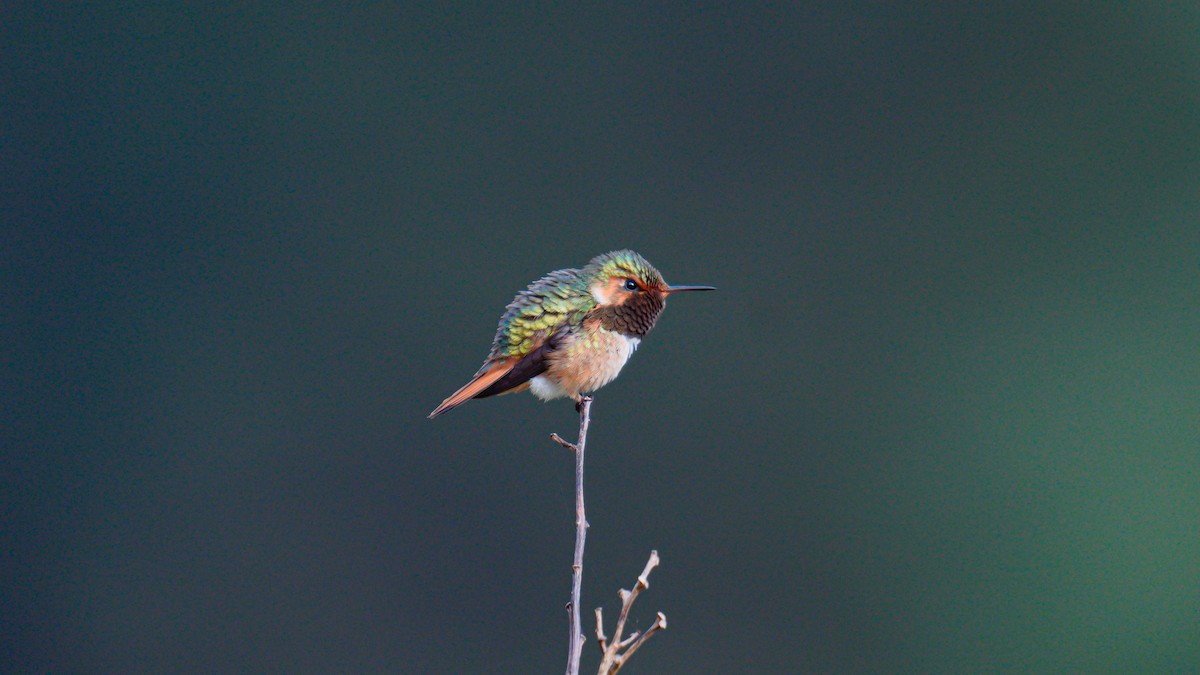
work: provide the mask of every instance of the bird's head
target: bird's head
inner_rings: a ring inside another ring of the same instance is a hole
[[[715,290],[712,286],[671,286],[666,284],[661,275],[645,258],[631,250],[619,250],[600,255],[592,259],[582,271],[588,282],[589,290],[599,307],[615,307],[629,304],[656,307],[660,312],[667,295],[677,292]]]

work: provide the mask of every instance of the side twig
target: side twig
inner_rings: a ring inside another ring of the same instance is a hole
[[[632,591],[621,589],[618,594],[622,601],[622,605],[611,643],[604,634],[602,608],[596,608],[596,631],[597,639],[603,655],[598,675],[615,675],[639,647],[657,631],[666,629],[667,623],[666,616],[658,611],[656,623],[643,633],[635,631],[626,638],[622,638],[629,611],[640,592],[648,588],[649,573],[660,563],[657,551],[652,551],[644,569]]]
[[[570,633],[568,662],[566,675],[578,675],[584,638],[581,627],[580,606],[584,548],[588,525],[585,513],[583,485],[584,455],[592,400],[591,396],[583,396],[579,404],[580,424],[577,442],[571,443],[563,439],[556,433],[551,435],[552,440],[574,451],[576,461],[575,484],[576,506],[576,533],[572,574],[572,584],[571,599],[567,606],[570,617]]]

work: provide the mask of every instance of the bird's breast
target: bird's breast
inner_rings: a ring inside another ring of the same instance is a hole
[[[568,337],[550,356],[545,378],[550,381],[539,387],[535,386],[534,393],[544,398],[563,396],[576,397],[583,393],[592,392],[610,382],[616,377],[640,343],[640,338],[598,328],[593,330],[583,330]]]

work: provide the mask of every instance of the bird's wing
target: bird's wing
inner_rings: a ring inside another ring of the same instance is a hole
[[[475,398],[485,398],[493,395],[511,393],[524,390],[528,385],[529,380],[545,372],[548,366],[547,357],[549,353],[553,351],[556,340],[552,337],[534,349],[528,354],[517,362],[505,375],[477,394]]]

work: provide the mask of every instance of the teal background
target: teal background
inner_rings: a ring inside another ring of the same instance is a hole
[[[715,284],[719,292],[676,297],[621,377],[596,396],[587,479],[590,524],[582,604],[616,614],[618,588],[630,586],[653,547],[664,559],[630,621],[643,629],[661,609],[671,626],[636,654],[626,673],[1191,672],[1200,666],[1200,254],[1200,12],[1185,3],[866,3],[653,5],[290,5],[14,3],[0,20],[0,329],[2,333],[0,670],[7,672],[558,672],[564,667],[573,524],[571,457],[546,437],[576,429],[571,404],[514,396],[474,402],[434,422],[424,416],[479,367],[504,305],[533,278],[615,248],[638,249],[673,283]]]

